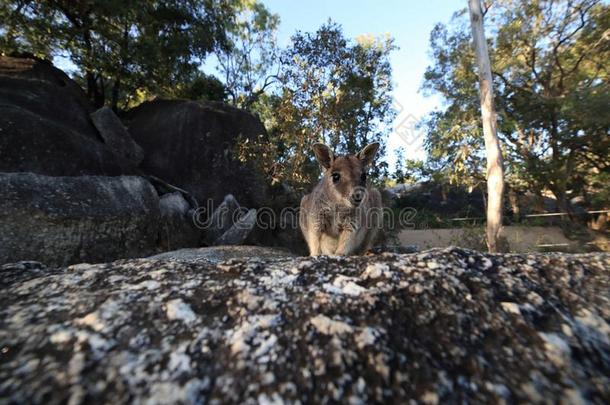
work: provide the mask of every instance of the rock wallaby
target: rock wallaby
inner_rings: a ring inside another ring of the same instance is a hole
[[[329,147],[319,142],[312,147],[316,158],[324,169],[323,177],[310,193],[301,199],[299,220],[301,229],[309,248],[310,256],[325,255],[349,255],[362,254],[371,248],[382,226],[382,209],[381,196],[378,190],[367,185],[367,169],[372,165],[380,143],[373,143],[368,145],[355,155],[339,156],[335,157]]]

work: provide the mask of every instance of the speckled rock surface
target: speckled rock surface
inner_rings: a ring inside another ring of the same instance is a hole
[[[188,248],[162,253],[149,257],[149,259],[156,260],[166,260],[177,261],[195,264],[200,263],[208,263],[217,264],[221,262],[233,259],[247,259],[253,257],[263,260],[294,257],[295,255],[284,249],[258,246],[251,246],[247,245],[235,246],[217,246],[197,248]]]
[[[146,256],[155,252],[159,230],[159,197],[151,184],[140,176],[121,176],[117,177],[95,176],[59,177],[38,175],[33,173],[0,173],[0,264],[22,260],[38,260],[50,266],[63,266],[85,261],[97,263],[121,258]]]
[[[5,265],[0,272],[0,399],[22,403],[168,403],[280,402],[325,403],[337,400],[354,403],[418,401],[424,403],[488,402],[607,403],[610,398],[610,310],[609,255],[485,255],[455,248],[408,255],[385,254],[365,257],[235,259],[219,263],[142,259],[95,265],[80,265],[50,271],[33,262]]]

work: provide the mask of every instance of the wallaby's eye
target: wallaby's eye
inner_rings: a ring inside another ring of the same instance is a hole
[[[366,173],[363,172],[361,175],[361,181],[364,182],[366,181],[367,177]]]
[[[339,181],[341,177],[339,173],[333,173],[332,175],[332,179],[334,183],[340,182]]]

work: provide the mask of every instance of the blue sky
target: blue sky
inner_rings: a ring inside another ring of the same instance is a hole
[[[430,32],[437,22],[448,22],[454,12],[466,7],[466,0],[438,0],[418,1],[394,0],[390,1],[356,0],[312,0],[304,1],[282,0],[262,0],[269,10],[279,15],[281,20],[278,36],[281,46],[287,45],[292,34],[296,31],[314,31],[330,18],[341,25],[346,36],[352,38],[362,34],[382,35],[389,32],[399,49],[394,52],[391,58],[395,85],[394,98],[400,112],[394,124],[395,129],[388,140],[387,161],[393,166],[393,151],[400,146],[405,148],[407,157],[424,159],[424,153],[421,147],[421,136],[412,128],[415,122],[440,105],[441,100],[437,97],[425,97],[419,91],[425,70],[430,63],[428,56],[428,45]]]

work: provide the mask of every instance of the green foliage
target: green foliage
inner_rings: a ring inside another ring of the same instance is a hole
[[[427,161],[415,159],[409,159],[405,158],[405,152],[404,148],[400,147],[395,152],[395,157],[396,161],[394,171],[391,176],[392,184],[414,184],[420,182],[426,182],[435,180],[437,184],[442,184],[442,179],[429,165]]]
[[[114,107],[129,105],[131,97],[144,93],[172,97],[176,88],[195,77],[201,62],[212,50],[226,46],[226,26],[233,18],[235,9],[240,4],[238,0],[180,0],[159,2],[151,0],[80,0],[76,1],[56,0],[8,0],[0,3],[0,29],[4,34],[0,43],[1,51],[5,53],[29,52],[36,56],[50,59],[55,56],[66,56],[77,66],[77,75],[91,100],[98,106],[108,102]]]
[[[431,170],[426,162],[421,160],[411,159],[407,159],[404,163],[404,183],[415,183],[424,181],[437,180],[436,183],[441,185],[441,182],[434,178],[435,173]]]
[[[610,200],[610,172],[605,172],[601,173],[595,173],[590,176],[590,187],[595,190],[600,190],[591,196],[591,207],[595,210],[599,210],[608,209],[608,203]]]
[[[217,51],[218,67],[227,90],[230,102],[237,107],[248,109],[277,81],[278,77],[280,49],[277,45],[277,30],[279,23],[279,16],[270,12],[261,2],[251,0],[243,2],[238,9],[235,18],[228,27],[228,47]]]
[[[569,210],[568,196],[602,192],[608,184],[599,189],[592,189],[592,176],[610,171],[610,115],[608,111],[610,96],[607,67],[610,56],[610,7],[602,2],[589,0],[551,2],[534,0],[522,1],[507,0],[494,3],[486,16],[486,22],[498,114],[498,130],[502,143],[509,186],[516,190],[528,190],[538,193],[547,188],[554,193],[563,209]],[[452,183],[473,187],[484,181],[484,155],[480,119],[476,72],[467,16],[463,12],[455,14],[450,27],[440,24],[432,31],[430,42],[434,64],[427,69],[423,86],[424,92],[441,94],[445,100],[445,108],[430,115],[426,121],[427,134],[426,145],[430,166]]]
[[[404,148],[400,147],[395,152],[395,158],[396,160],[394,172],[391,178],[397,183],[405,183],[406,179],[406,175],[404,165],[405,167],[405,152]]]
[[[213,76],[203,74],[199,70],[190,79],[176,87],[174,93],[175,97],[193,100],[222,101],[226,99],[227,93],[225,86],[220,80]]]

